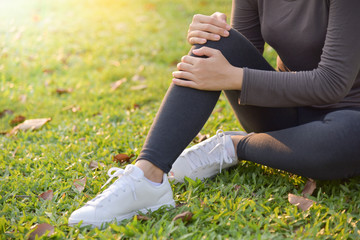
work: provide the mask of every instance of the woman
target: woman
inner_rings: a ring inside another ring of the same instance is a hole
[[[70,215],[69,225],[79,224],[98,226],[109,221],[130,218],[138,211],[155,210],[162,206],[174,206],[174,201],[166,173],[180,182],[185,176],[204,178],[212,176],[223,169],[236,164],[239,158],[316,179],[336,179],[360,175],[360,56],[360,13],[360,1],[356,0],[233,0],[232,28],[226,24],[226,16],[218,12],[210,16],[195,15],[189,29],[188,40],[194,47],[189,55],[183,57],[178,65],[178,71],[173,73],[174,78],[150,131],[136,164],[127,166],[125,170],[116,168],[109,171],[110,178],[119,177],[109,188]],[[239,121],[245,130],[254,133],[246,135],[240,132],[218,132],[216,136],[182,152],[201,129],[210,115],[222,91],[224,91]],[[278,72],[274,70],[262,56],[265,41],[278,52]]]

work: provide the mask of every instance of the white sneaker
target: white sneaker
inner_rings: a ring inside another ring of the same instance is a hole
[[[163,176],[163,182],[160,186],[155,186],[145,179],[143,171],[134,165],[127,165],[125,170],[118,168],[111,168],[108,172],[110,178],[103,187],[111,181],[115,177],[119,177],[110,187],[80,208],[73,212],[68,220],[68,224],[72,226],[77,224],[82,221],[81,227],[82,226],[90,225],[94,227],[100,227],[105,223],[114,221],[120,221],[131,218],[139,212],[146,213],[150,210],[154,211],[163,206],[175,206],[172,190],[166,175]]]
[[[194,180],[197,178],[201,180],[211,177],[219,173],[223,169],[236,165],[238,161],[235,153],[233,157],[230,157],[226,148],[225,144],[233,144],[230,135],[248,135],[244,132],[225,132],[222,130],[218,130],[216,135],[187,149],[184,150],[174,163],[168,175],[170,180],[174,180],[176,182],[184,182],[184,178],[185,176]]]

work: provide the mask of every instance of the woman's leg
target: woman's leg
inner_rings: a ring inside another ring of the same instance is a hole
[[[316,179],[337,179],[346,178],[360,174],[360,109],[352,109],[332,110],[327,113],[323,114],[323,110],[316,110],[308,108],[302,108],[299,117],[300,121],[305,123],[298,126],[280,130],[250,135],[240,140],[237,148],[238,158],[247,160],[271,167],[283,170]],[[316,113],[321,112],[321,117]],[[314,121],[309,121],[312,117]]]
[[[206,122],[219,98],[220,92],[216,91],[203,91],[171,85],[164,99],[147,137],[146,141],[140,154],[138,160],[147,160],[159,168],[164,172],[168,172],[176,159],[197,134]],[[229,62],[236,67],[246,67],[267,70],[274,70],[252,44],[248,40],[235,30],[230,30],[230,36],[215,42],[209,41],[204,45],[206,46],[220,50]],[[196,49],[203,45],[197,45]]]

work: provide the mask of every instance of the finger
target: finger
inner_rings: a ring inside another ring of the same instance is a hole
[[[177,68],[180,72],[181,71],[191,72],[192,68],[192,65],[187,63],[181,62],[177,64]]]
[[[227,17],[226,14],[218,12],[216,12],[211,15],[211,16],[216,18],[221,21],[226,22]]]
[[[211,57],[219,53],[219,50],[207,47],[202,47],[198,49],[195,49],[192,51],[195,55],[200,56],[206,56]]]
[[[196,83],[192,81],[188,81],[175,78],[173,79],[172,80],[172,81],[175,85],[184,87],[195,88],[195,89],[197,88],[197,84]]]
[[[213,25],[214,25],[221,28],[230,30],[231,27],[225,22],[217,19],[213,17],[200,14],[195,14],[193,18],[193,23],[198,23],[196,22],[203,23],[207,23]]]
[[[172,74],[174,78],[184,79],[188,80],[192,80],[194,79],[194,75],[192,73],[184,71],[174,71]]]
[[[202,31],[210,33],[219,35],[225,37],[229,36],[229,32],[225,29],[211,24],[197,23],[192,23],[191,25],[190,23],[189,31],[190,29],[189,34],[190,34],[195,31]]]
[[[204,38],[204,39],[216,41],[220,39],[220,35],[207,32],[200,30],[194,30],[190,32],[189,31],[188,36],[189,38],[193,37]]]
[[[207,41],[208,40],[204,38],[192,37],[190,38],[189,38],[188,42],[193,45],[196,44],[205,44]]]
[[[198,59],[197,57],[193,57],[188,55],[186,55],[181,58],[181,62],[187,63],[193,65],[195,64]]]

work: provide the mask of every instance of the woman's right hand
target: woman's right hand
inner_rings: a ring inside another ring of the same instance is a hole
[[[196,44],[203,44],[207,42],[207,40],[218,41],[221,37],[225,37],[229,36],[229,31],[232,27],[226,23],[226,16],[224,13],[216,12],[210,16],[203,15],[199,14],[194,15],[193,20],[189,27],[187,38],[188,42],[193,45]]]

